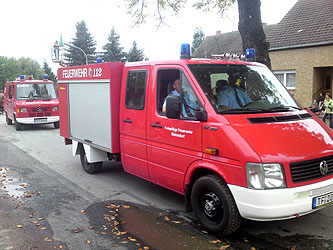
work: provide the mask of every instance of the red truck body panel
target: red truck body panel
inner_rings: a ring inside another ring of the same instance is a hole
[[[62,68],[58,69],[59,96],[61,101],[60,104],[60,117],[62,117],[60,121],[60,135],[66,138],[71,138],[71,125],[70,118],[71,116],[69,108],[70,104],[69,102],[71,86],[75,86],[78,84],[82,84],[84,86],[92,82],[90,93],[92,97],[95,91],[94,88],[94,84],[103,83],[108,90],[109,107],[109,111],[106,117],[109,117],[111,122],[110,127],[110,135],[104,135],[106,136],[110,136],[111,144],[109,147],[109,152],[114,153],[120,153],[119,124],[119,113],[120,91],[121,81],[122,77],[123,63],[104,63],[99,64]],[[89,112],[94,112],[94,106],[93,104],[87,107],[86,113],[83,113],[82,116],[89,114]],[[83,104],[90,101],[89,92],[86,100],[82,100]],[[88,137],[86,140],[90,141]]]

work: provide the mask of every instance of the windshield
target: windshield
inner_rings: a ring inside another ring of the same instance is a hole
[[[248,113],[261,112],[275,112],[301,109],[294,100],[286,89],[268,68],[260,66],[237,65],[205,64],[189,64],[188,66],[217,113],[235,113],[244,112]]]
[[[56,99],[57,97],[55,92],[54,85],[50,83],[33,83],[31,84],[17,84],[17,99],[20,100],[38,100],[42,99],[46,100],[51,99]]]

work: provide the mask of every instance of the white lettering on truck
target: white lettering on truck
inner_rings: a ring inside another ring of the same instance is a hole
[[[170,131],[171,131],[171,136],[177,137],[180,138],[185,138],[186,133],[187,134],[191,134],[192,136],[193,132],[194,131],[189,130],[185,130],[180,128],[170,127],[164,126],[164,129]]]
[[[63,78],[82,78],[87,77],[87,68],[80,68],[78,69],[73,69],[63,70]]]
[[[63,77],[64,79],[73,78],[78,78],[95,77],[101,77],[102,75],[102,68],[93,68],[95,69],[89,68],[80,68],[76,69],[65,69],[62,71]]]

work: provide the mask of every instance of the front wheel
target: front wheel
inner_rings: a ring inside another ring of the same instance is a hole
[[[211,233],[219,235],[225,235],[233,233],[240,227],[242,220],[232,195],[228,187],[220,177],[215,175],[207,175],[198,179],[194,184],[191,197],[193,209],[198,219],[204,228],[205,227]]]
[[[15,118],[15,127],[16,131],[21,131],[22,129],[22,124],[18,122],[17,121]]]
[[[59,121],[55,122],[54,123],[54,127],[55,129],[59,129]]]
[[[8,116],[6,112],[6,121],[7,125],[12,125],[12,121]]]
[[[80,156],[81,164],[85,172],[90,173],[88,174],[93,174],[97,173],[101,171],[103,162],[99,162],[91,163],[88,162],[84,148],[84,146],[82,145],[79,146]]]

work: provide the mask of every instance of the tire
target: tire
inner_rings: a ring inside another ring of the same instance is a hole
[[[12,121],[8,116],[6,112],[6,121],[7,125],[12,125]]]
[[[79,146],[80,156],[81,164],[83,168],[86,173],[93,174],[97,173],[101,171],[103,162],[88,163],[86,155],[84,148],[82,144],[80,145]]]
[[[191,196],[192,206],[195,213],[202,226],[208,230],[209,232],[219,236],[233,233],[241,226],[242,220],[235,202],[229,189],[223,180],[218,175],[209,175],[199,178],[194,184]]]
[[[59,121],[54,123],[54,127],[55,129],[59,129]]]
[[[21,131],[22,129],[22,125],[18,122],[17,122],[15,118],[15,127],[16,131]]]

